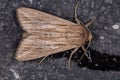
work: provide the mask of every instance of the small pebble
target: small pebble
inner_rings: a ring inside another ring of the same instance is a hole
[[[120,25],[116,24],[111,27],[114,29],[119,29]]]
[[[104,39],[104,37],[102,36],[100,36],[100,39]]]

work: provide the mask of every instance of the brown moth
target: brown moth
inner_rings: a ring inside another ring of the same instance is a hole
[[[22,7],[18,9],[17,10],[17,17],[20,25],[25,32],[25,33],[22,34],[23,38],[19,45],[19,46],[16,53],[16,59],[20,61],[25,61],[39,58],[44,57],[64,51],[71,49],[74,49],[69,59],[69,63],[72,56],[81,46],[84,51],[84,52],[87,57],[86,50],[84,47],[84,44],[88,41],[90,42],[92,38],[92,34],[91,33],[88,29],[87,27],[92,23],[95,19],[88,23],[89,24],[83,25],[83,24],[81,25],[77,18],[77,16],[76,11],[75,11],[75,18],[78,24],[74,23],[64,19],[48,14],[41,11],[36,10],[28,8]],[[77,10],[76,9],[77,7],[74,9]]]

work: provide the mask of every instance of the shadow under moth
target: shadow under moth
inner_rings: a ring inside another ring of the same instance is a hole
[[[78,24],[74,23],[64,19],[48,14],[41,11],[40,11],[33,9],[22,7],[17,9],[17,16],[19,24],[23,30],[24,31],[25,31],[22,35],[22,39],[16,52],[16,56],[15,58],[19,61],[25,61],[39,58],[44,57],[44,58],[50,55],[65,51],[70,49],[74,49],[71,54],[70,58],[69,59],[69,65],[73,54],[74,54],[81,46],[84,52],[83,56],[90,58],[87,54],[87,48],[88,48],[92,38],[92,34],[91,33],[88,29],[88,26],[96,19],[94,19],[85,25],[82,23],[77,19],[77,15],[76,10],[77,10],[77,6],[76,5],[75,12],[75,20],[76,20]],[[86,49],[84,46],[86,42],[90,42],[89,43]]]

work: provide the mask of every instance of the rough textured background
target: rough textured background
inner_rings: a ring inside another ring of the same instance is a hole
[[[120,1],[118,0],[78,0],[46,0],[0,0],[0,80],[114,80],[119,80],[120,78],[120,71],[119,73],[120,67],[120,47],[119,49],[120,43],[120,14]],[[91,25],[90,29],[93,34],[93,40],[91,44],[91,48],[88,50],[91,52],[91,56],[93,61],[92,63],[89,63],[85,57],[82,61],[82,64],[78,64],[75,62],[77,62],[81,52],[81,50],[78,51],[71,62],[72,63],[72,67],[73,68],[69,69],[67,63],[70,51],[68,51],[52,56],[48,57],[42,64],[38,64],[40,60],[40,59],[30,61],[26,62],[20,62],[14,59],[15,52],[19,42],[21,39],[22,31],[19,26],[16,19],[15,10],[21,6],[33,8],[39,10],[45,11],[46,12],[63,18],[69,20],[73,22],[75,22],[74,17],[74,8],[77,2],[79,2],[78,15],[79,13],[78,17],[82,22],[86,23],[91,20],[94,16],[97,16],[97,20]]]

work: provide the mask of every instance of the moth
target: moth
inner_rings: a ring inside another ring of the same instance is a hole
[[[87,48],[84,47],[85,43],[88,42],[90,44],[92,37],[92,35],[88,28],[88,26],[96,19],[94,19],[85,25],[78,20],[77,18],[77,14],[76,9],[77,11],[77,5],[75,8],[75,20],[76,20],[78,24],[74,23],[64,19],[48,14],[44,12],[33,9],[23,7],[19,8],[18,8],[16,12],[19,24],[23,30],[24,32],[22,35],[22,39],[16,52],[16,56],[15,58],[19,61],[26,61],[35,59],[39,58],[44,57],[44,58],[50,55],[65,51],[70,49],[74,49],[71,54],[70,58],[69,59],[69,65],[70,63],[70,59],[71,59],[73,54],[74,54],[81,46],[85,54],[84,55],[88,57],[87,52]],[[89,48],[89,45],[88,46]]]

